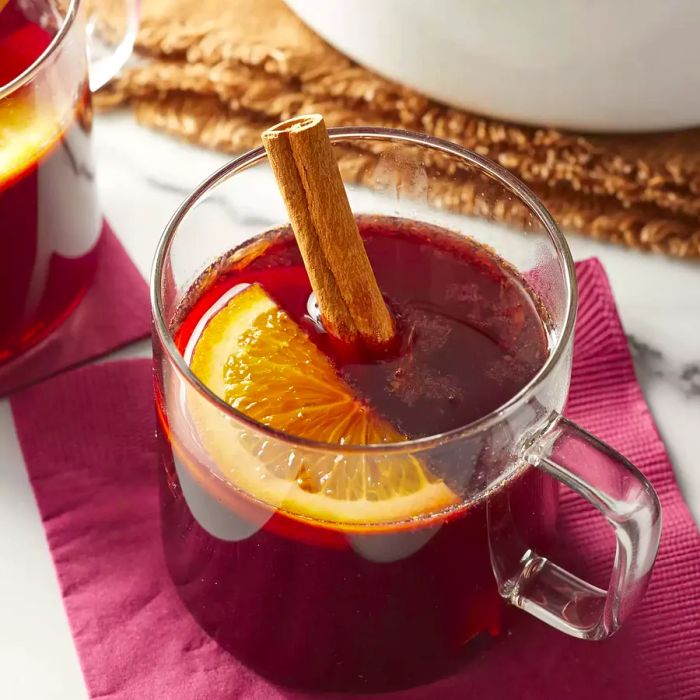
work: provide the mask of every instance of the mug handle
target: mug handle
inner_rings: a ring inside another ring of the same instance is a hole
[[[140,0],[121,0],[124,10],[124,23],[119,36],[112,38],[108,42],[103,38],[99,29],[99,1],[91,7],[87,22],[87,38],[89,62],[89,84],[92,92],[97,91],[114,77],[126,62],[131,54],[137,33],[140,8]]]
[[[564,417],[557,416],[551,428],[525,450],[525,460],[571,488],[601,512],[613,529],[616,540],[616,553],[607,591],[584,581],[523,545],[514,528],[508,507],[488,507],[491,559],[500,594],[509,602],[559,630],[577,638],[593,640],[603,639],[615,633],[642,598],[646,590],[658,548],[661,529],[661,509],[657,495],[648,480],[625,458],[606,444]]]

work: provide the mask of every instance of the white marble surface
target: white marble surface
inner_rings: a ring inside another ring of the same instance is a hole
[[[574,236],[569,238],[575,259],[598,255],[606,267],[634,353],[638,376],[669,452],[678,480],[696,520],[700,523],[700,470],[695,439],[700,428],[700,266],[612,247]],[[0,401],[0,602],[2,617],[0,628],[0,697],[15,700],[76,700],[87,697],[39,517],[14,431],[7,401]],[[106,215],[140,270],[146,277],[157,240],[171,214],[191,189],[227,159],[223,156],[185,145],[170,138],[138,127],[127,114],[99,116],[96,127],[100,197]],[[116,355],[148,355],[149,342],[140,342]]]

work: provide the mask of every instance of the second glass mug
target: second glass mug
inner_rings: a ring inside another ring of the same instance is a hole
[[[492,413],[451,432],[389,445],[345,446],[320,443],[275,431],[241,414],[216,397],[193,375],[173,336],[196,295],[207,288],[218,260],[262,232],[286,222],[283,206],[263,148],[254,149],[215,172],[187,199],[171,220],[158,246],[152,276],[155,382],[160,450],[162,532],[167,563],[178,592],[197,621],[219,644],[259,673],[285,685],[340,690],[379,690],[410,686],[450,673],[482,631],[498,633],[503,599],[571,636],[597,641],[613,634],[643,597],[658,548],[661,519],[659,500],[646,478],[622,456],[561,415],[569,387],[577,293],[574,267],[567,243],[543,205],[522,183],[497,165],[454,144],[418,134],[384,129],[330,129],[354,213],[399,216],[439,225],[488,245],[525,277],[546,311],[550,350],[544,366],[518,394]],[[285,502],[263,502],[232,484],[220,453],[214,459],[191,420],[192,410],[207,416],[206,431],[227,441],[226,457],[262,475],[267,467],[323,460],[387,469],[393,460],[416,457],[436,470],[447,464],[461,503],[457,508],[399,522],[352,527],[310,521],[285,509]],[[607,591],[586,582],[537,552],[552,539],[560,482],[577,492],[599,511],[615,533],[616,553]],[[458,209],[461,202],[467,215],[446,212],[435,203]],[[495,221],[506,212],[511,225],[507,231]],[[352,186],[360,173],[364,187]]]
[[[89,17],[86,3],[79,0],[11,0],[1,3],[0,24],[0,377],[18,371],[12,362],[42,340],[74,310],[91,281],[96,268],[102,224],[97,199],[90,137],[92,124],[91,92],[105,84],[121,67],[131,52],[136,32],[139,0],[121,0],[124,10],[117,27],[106,27],[97,12],[101,3],[94,3]]]

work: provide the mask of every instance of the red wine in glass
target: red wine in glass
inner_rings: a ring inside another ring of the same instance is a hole
[[[254,502],[255,495],[203,486],[168,421],[165,403],[156,391],[161,451],[161,516],[166,559],[178,592],[195,619],[220,645],[256,671],[284,685],[342,691],[385,690],[415,685],[446,675],[467,661],[477,639],[484,643],[502,630],[500,599],[490,566],[485,498],[468,503],[435,521],[360,531],[290,515],[280,509],[260,520]],[[525,280],[489,250],[466,238],[427,224],[385,217],[359,217],[358,224],[377,280],[397,321],[398,341],[390,353],[377,357],[333,341],[319,325],[309,301],[312,288],[290,229],[272,231],[248,245],[255,255],[225,256],[193,284],[181,305],[173,331],[183,354],[195,342],[204,318],[222,297],[241,285],[258,283],[332,361],[337,372],[362,400],[410,439],[456,430],[488,414],[516,395],[543,366],[548,351],[547,334],[540,307]],[[527,542],[545,542],[556,512],[557,491],[539,470],[524,469],[502,483],[499,492],[508,498],[512,514]],[[448,485],[459,483],[468,464],[434,453],[430,466]],[[479,460],[488,461],[488,445]],[[228,264],[236,256],[244,262]]]
[[[51,79],[51,91],[41,78],[31,78],[24,84],[0,97],[0,365],[10,361],[37,343],[60,324],[78,304],[90,283],[96,267],[100,220],[97,207],[90,140],[92,115],[90,97],[85,77],[77,90],[67,76],[64,85],[58,69]],[[34,64],[47,50],[55,34],[55,28],[49,18],[31,15],[32,4],[10,0],[0,12],[0,93]]]

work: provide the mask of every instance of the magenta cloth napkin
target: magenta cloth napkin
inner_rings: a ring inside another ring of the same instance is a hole
[[[106,353],[148,335],[151,325],[148,286],[105,221],[100,242],[99,260],[94,281],[77,308],[59,328],[38,345],[13,363],[0,367],[0,396]]]
[[[33,387],[11,398],[16,426],[53,555],[70,622],[91,697],[117,700],[174,698],[178,700],[281,699],[292,700],[314,696],[276,687],[241,665],[205,636],[182,606],[169,579],[161,552],[150,362],[135,360],[86,367]],[[664,511],[664,531],[655,573],[644,604],[617,636],[605,642],[585,642],[566,637],[518,610],[510,611],[508,633],[483,647],[455,676],[421,688],[381,696],[395,700],[401,698],[577,699],[688,699],[700,696],[700,537],[675,482],[672,470],[635,377],[627,345],[604,272],[596,260],[577,265],[581,299],[575,349],[574,377],[567,414],[626,454],[647,474],[660,494]],[[600,574],[606,561],[606,526],[569,494],[564,495],[560,528],[562,536],[574,538],[576,545],[568,548],[573,563],[584,556]]]

